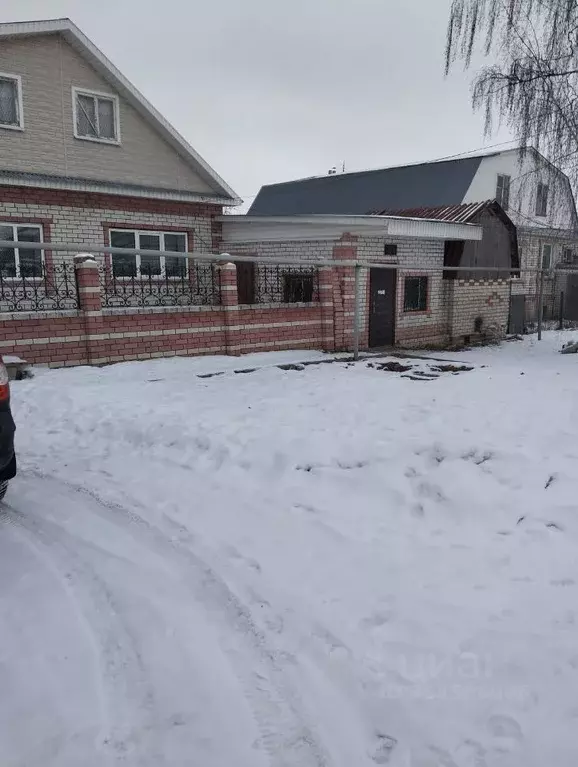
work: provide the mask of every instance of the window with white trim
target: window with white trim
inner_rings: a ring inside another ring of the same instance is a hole
[[[0,127],[12,129],[23,129],[22,91],[20,76],[0,73]]]
[[[114,277],[163,277],[172,278],[185,277],[188,272],[188,259],[178,257],[131,254],[123,255],[113,254],[112,258],[113,272]],[[109,243],[111,247],[153,251],[166,251],[178,253],[187,253],[187,233],[181,232],[144,231],[137,230],[111,229],[109,233]]]
[[[83,139],[108,143],[120,143],[119,108],[118,98],[114,95],[82,90],[74,88],[73,93],[74,115],[74,125],[75,137]]]
[[[19,223],[15,224],[0,222],[0,240],[14,242],[14,247],[0,248],[0,279],[15,278],[42,278],[43,271],[42,267],[43,261],[41,249],[18,249],[18,242],[24,243],[42,243],[42,227],[38,225]]]

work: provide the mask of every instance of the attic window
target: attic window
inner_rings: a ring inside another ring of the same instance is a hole
[[[511,177],[507,175],[498,174],[497,178],[496,199],[504,211],[507,211],[509,207],[510,191]]]
[[[74,115],[74,134],[76,138],[93,141],[116,144],[120,143],[119,108],[118,98],[114,95],[88,91],[84,91],[74,88],[73,93]]]
[[[19,130],[23,128],[22,96],[21,79],[19,76],[0,73],[0,127]]]

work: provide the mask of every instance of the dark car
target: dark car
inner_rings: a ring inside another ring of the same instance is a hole
[[[14,450],[14,440],[15,426],[10,407],[10,396],[9,375],[1,356],[0,357],[0,500],[5,496],[9,482],[16,474],[16,458]]]

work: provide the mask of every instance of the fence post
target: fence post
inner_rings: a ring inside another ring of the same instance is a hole
[[[559,317],[559,330],[562,330],[564,326],[564,300],[565,298],[563,289],[560,293]]]
[[[106,355],[99,351],[97,345],[103,332],[102,302],[98,266],[92,254],[79,254],[73,258],[77,283],[79,312],[83,320],[86,361],[90,364],[100,361],[104,362]]]
[[[353,344],[354,359],[356,362],[359,358],[360,326],[361,324],[361,287],[362,279],[361,266],[357,263],[354,268],[354,324],[353,331],[354,335]]]
[[[239,356],[241,352],[239,341],[239,331],[234,329],[235,323],[238,322],[238,308],[237,269],[235,264],[231,262],[221,262],[218,266],[221,304],[221,308],[224,314],[225,332],[225,342],[226,354],[232,356]]]
[[[544,269],[542,263],[542,267],[540,271],[539,293],[538,320],[538,340],[542,340],[543,309],[544,278]]]

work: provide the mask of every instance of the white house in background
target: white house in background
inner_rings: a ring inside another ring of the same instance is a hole
[[[518,148],[454,159],[312,178],[265,186],[261,189],[249,211],[249,215],[265,215],[398,213],[402,211],[437,208],[495,199],[499,202],[518,229],[522,270],[539,267],[540,263],[549,268],[562,261],[573,261],[578,258],[578,223],[574,197],[568,177],[534,149],[529,149],[524,157]],[[525,296],[527,317],[534,317],[539,283],[537,274],[524,273],[515,291]],[[544,303],[547,316],[554,311],[554,279],[547,278],[544,287]]]

